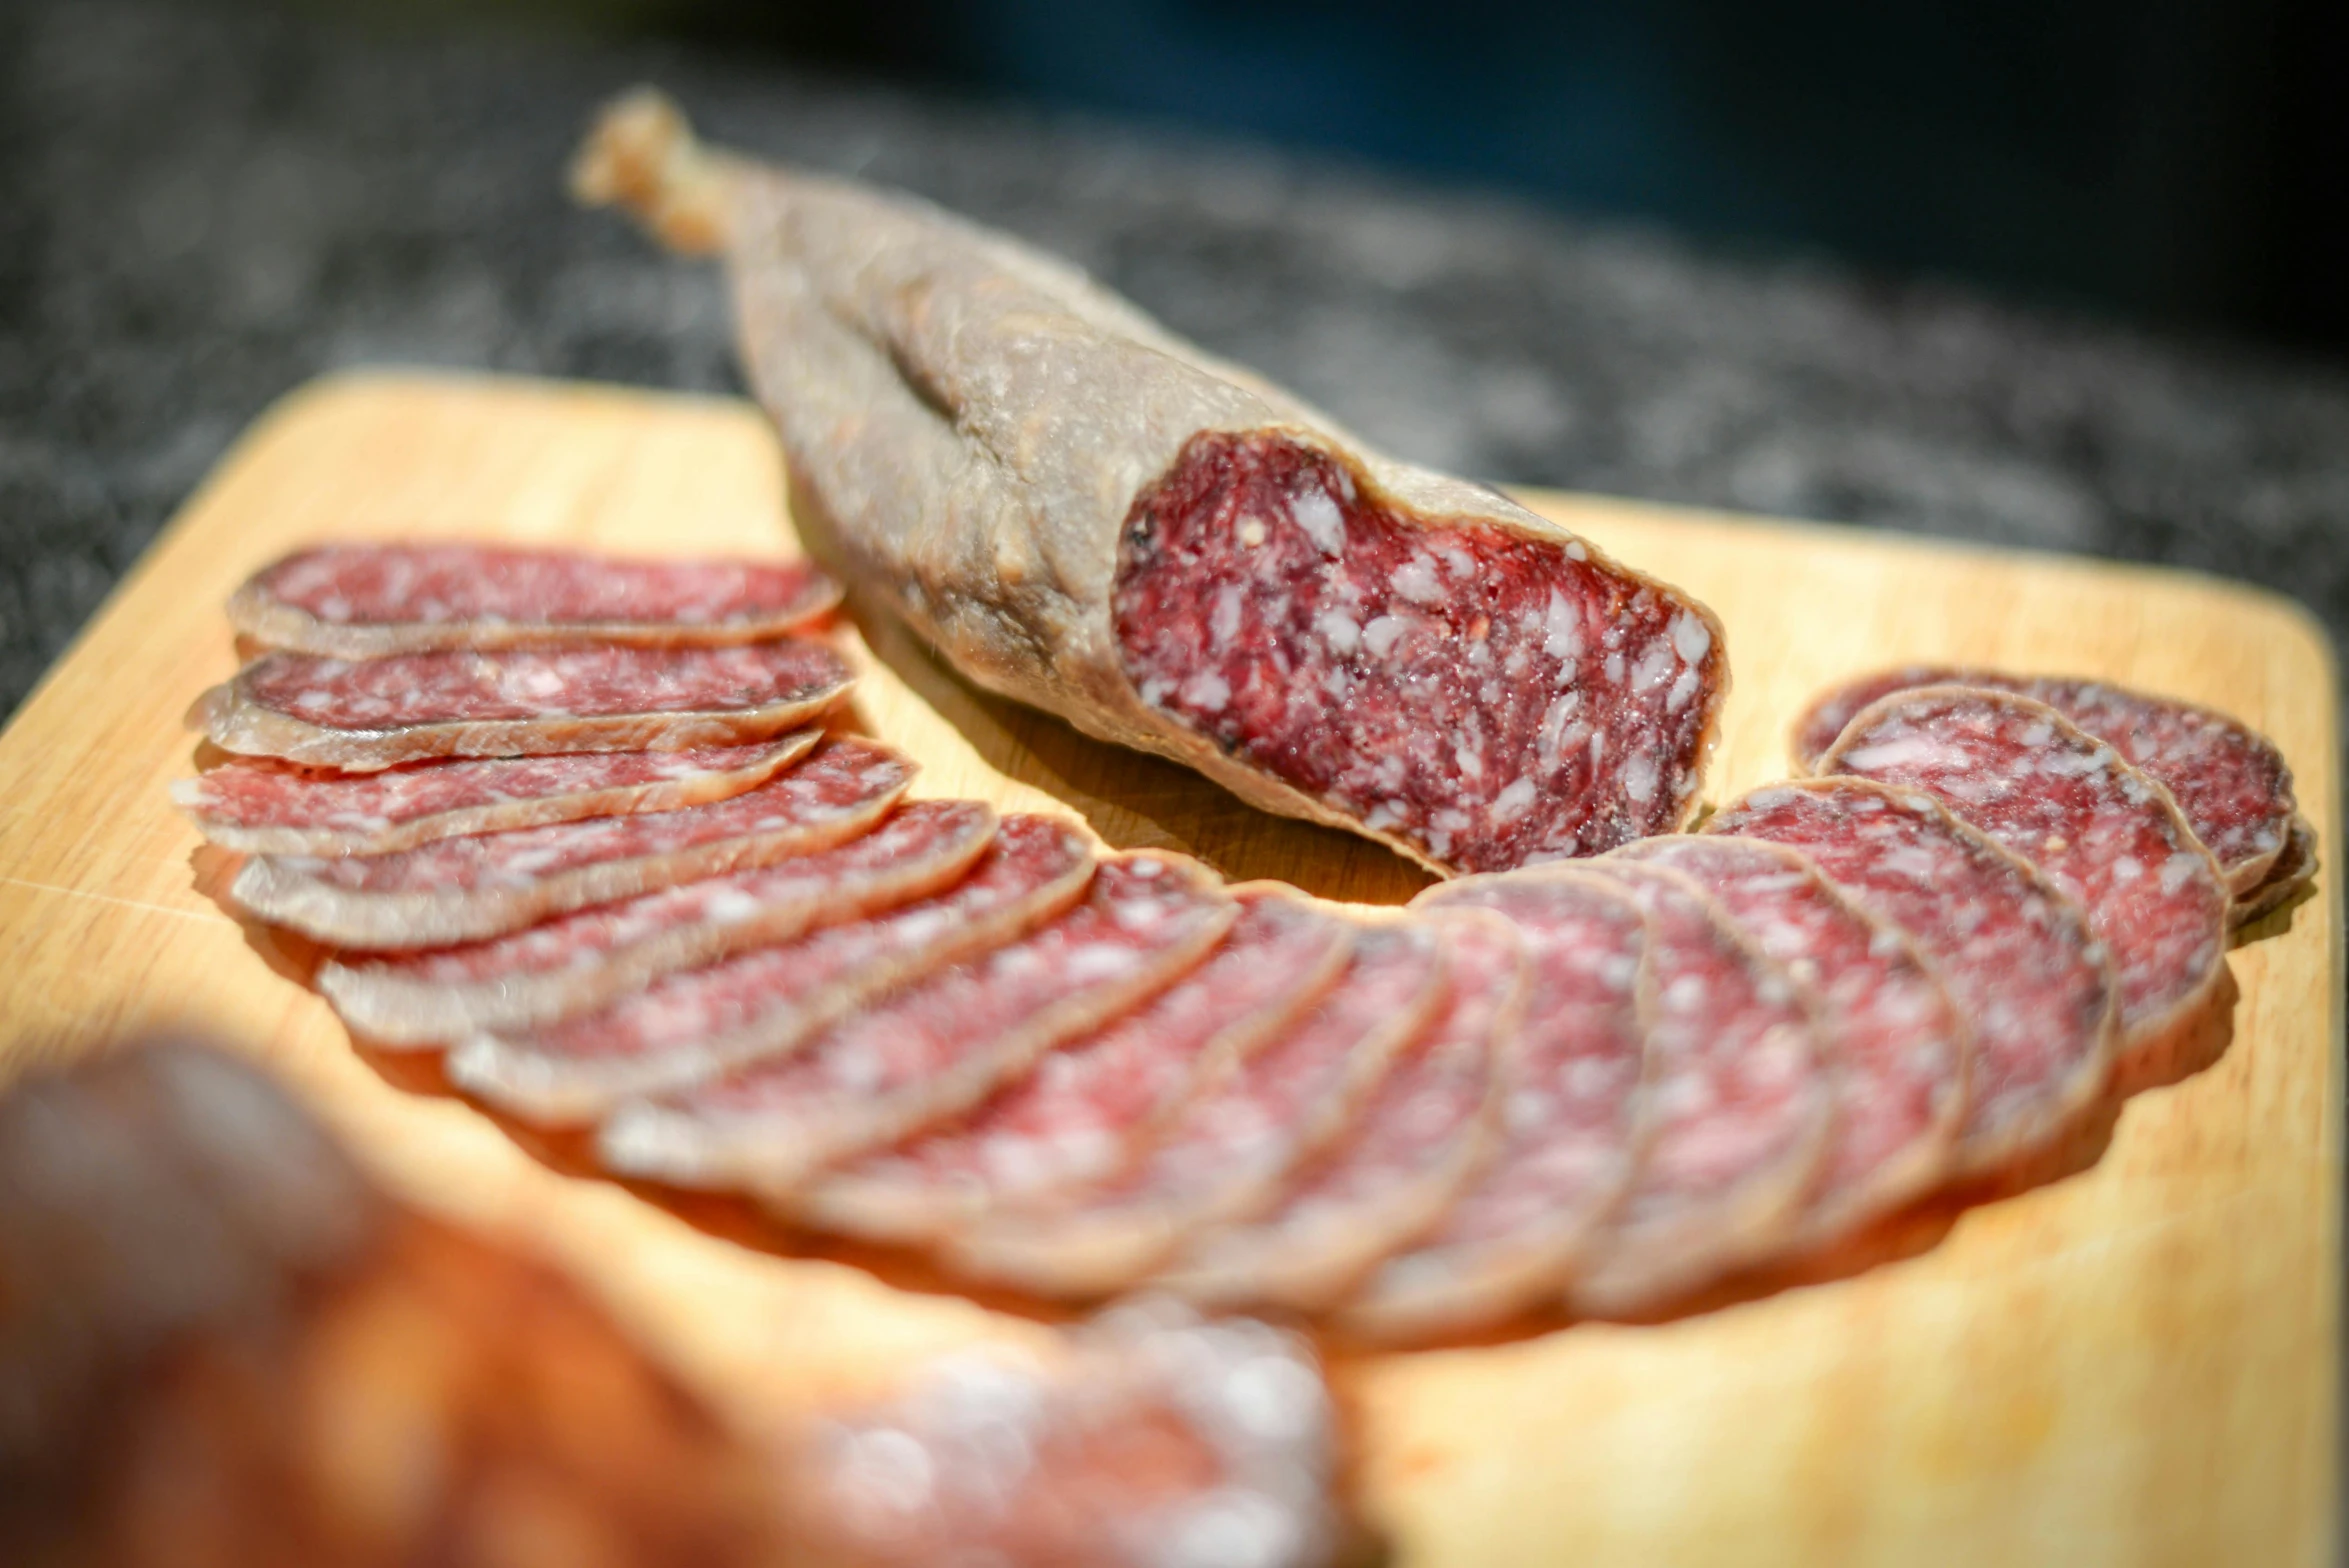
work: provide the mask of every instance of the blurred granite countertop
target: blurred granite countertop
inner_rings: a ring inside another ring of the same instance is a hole
[[[363,364],[426,364],[736,392],[726,309],[712,271],[665,258],[625,224],[566,204],[559,170],[593,106],[632,81],[658,79],[715,139],[912,188],[1067,254],[1208,346],[1262,368],[1403,455],[1494,480],[1570,487],[2192,566],[2271,585],[2309,604],[2339,638],[2349,610],[2349,372],[2260,352],[2002,306],[1951,286],[1866,279],[1819,260],[1723,257],[1649,231],[1568,220],[1495,197],[1430,192],[1362,170],[1124,126],[861,86],[674,48],[368,35],[264,13],[145,0],[0,1],[0,712],[13,707],[232,438],[273,400],[316,374]]]

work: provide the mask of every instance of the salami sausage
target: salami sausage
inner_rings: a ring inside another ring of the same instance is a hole
[[[815,928],[853,922],[940,891],[958,882],[988,847],[996,826],[994,811],[977,801],[921,801],[903,807],[865,837],[769,866],[698,880],[618,902],[586,908],[484,941],[407,953],[343,954],[322,964],[316,982],[347,1026],[382,1046],[454,1042],[478,1032],[521,1031],[574,1014],[591,1012],[672,972],[711,964],[736,952],[789,940]]]
[[[1493,1154],[1500,1140],[1499,1113],[1526,990],[1524,944],[1509,921],[1482,911],[1460,910],[1433,916],[1446,928],[1449,988],[1445,1005],[1419,1037],[1398,1056],[1352,1130],[1297,1174],[1267,1210],[1194,1237],[1153,1283],[1194,1301],[1256,1311],[1276,1306],[1305,1311],[1324,1310],[1383,1259],[1435,1225]]]
[[[2306,874],[2286,871],[2277,886],[2279,866],[2296,837],[2314,838],[2297,812],[2291,773],[2273,743],[2241,724],[2212,710],[2099,682],[2071,678],[2023,677],[1985,669],[1918,665],[1859,678],[1821,695],[1797,722],[1791,744],[1798,765],[1809,772],[1858,712],[1892,692],[1932,685],[1956,684],[2012,692],[2046,703],[2169,789],[2194,831],[2219,861],[2232,894],[2239,902],[2237,924],[2291,897]]]
[[[1596,1316],[1636,1314],[1707,1284],[1772,1252],[1792,1234],[1832,1133],[1834,1083],[1818,1037],[1815,1009],[1780,968],[1746,943],[1696,885],[1673,871],[1635,861],[1600,861],[1562,874],[1606,879],[1648,916],[1655,1003],[1649,1027],[1644,1092],[1649,1134],[1625,1195],[1569,1281],[1568,1299],[1576,1312]]]
[[[1838,1093],[1832,1142],[1788,1247],[1791,1252],[1824,1245],[1929,1190],[1946,1174],[1965,1112],[1972,1033],[1945,988],[1900,929],[1856,906],[1801,853],[1782,844],[1713,835],[1671,835],[1624,847],[1616,855],[1667,866],[1698,884],[1758,949],[1816,996],[1826,1056],[1835,1064]]]
[[[1201,353],[1064,265],[911,200],[701,151],[672,106],[640,96],[606,114],[575,170],[582,195],[631,207],[672,243],[727,254],[749,376],[778,426],[794,487],[794,514],[818,550],[876,591],[975,682],[1062,716],[1089,734],[1184,761],[1262,808],[1360,831],[1442,872],[1595,852],[1687,820],[1727,685],[1720,627],[1708,609],[1491,490],[1383,457],[1301,402]]]
[[[933,1568],[950,1562],[1020,1568],[1320,1568],[1339,1560],[1340,1523],[1331,1498],[1337,1479],[1336,1415],[1308,1344],[1264,1323],[1238,1319],[1203,1322],[1161,1298],[1123,1305],[1078,1328],[1041,1363],[995,1351],[966,1352],[925,1367],[912,1388],[881,1408],[826,1417],[791,1453],[784,1497],[797,1559],[845,1568]]]
[[[1979,688],[1940,686],[1895,692],[1857,714],[1817,764],[1822,774],[1847,774],[1932,793],[1963,820],[2038,867],[2086,910],[2090,928],[2112,956],[2120,1034],[2115,1086],[2125,1092],[2174,1079],[2207,1064],[2224,1044],[2235,990],[2224,958],[2229,898],[2218,866],[2162,787],[2042,702]]]
[[[660,649],[596,646],[501,653],[439,652],[351,662],[283,652],[261,658],[200,698],[190,717],[217,746],[234,754],[274,757],[307,766],[368,772],[430,758],[515,756],[587,751],[682,750],[765,739],[806,723],[842,700],[854,680],[842,656],[818,641],[787,639],[728,649]]]
[[[1232,889],[1243,911],[1215,953],[1149,1003],[1092,1036],[1048,1056],[1034,1074],[1004,1089],[971,1116],[820,1176],[792,1199],[795,1217],[818,1228],[875,1239],[925,1239],[1005,1204],[1027,1204],[1112,1174],[1125,1160],[1128,1143],[1164,1120],[1214,1064],[1246,1055],[1318,1001],[1343,967],[1353,942],[1351,923],[1275,883]]]
[[[172,786],[172,799],[210,842],[244,853],[326,855],[387,854],[439,839],[605,816],[672,810],[742,794],[803,757],[821,736],[812,729],[756,744],[675,752],[586,753],[545,757],[421,763],[368,775],[322,774],[265,760],[233,758]]]
[[[1338,1311],[1337,1320],[1354,1335],[1381,1340],[1415,1339],[1488,1325],[1542,1301],[1557,1301],[1577,1260],[1624,1190],[1644,1141],[1642,1073],[1655,997],[1646,957],[1647,920],[1626,896],[1595,879],[1511,872],[1462,878],[1421,894],[1416,906],[1433,910],[1480,907],[1503,915],[1518,929],[1527,949],[1530,980],[1526,1007],[1507,1065],[1502,1144],[1491,1165],[1466,1189],[1434,1229],[1368,1275]]]
[[[629,1098],[671,1091],[750,1061],[786,1052],[819,1029],[888,991],[1017,938],[1080,899],[1092,874],[1093,853],[1076,831],[1048,817],[1017,815],[1005,819],[973,871],[959,883],[928,898],[665,977],[605,1005],[538,1028],[514,1028],[473,1035],[449,1053],[445,1067],[452,1082],[508,1111],[542,1124],[591,1122]]]
[[[550,915],[825,848],[867,832],[888,813],[914,777],[911,760],[869,742],[845,737],[828,743],[798,767],[741,796],[676,811],[562,824],[434,842],[392,855],[340,858],[265,856],[248,861],[231,886],[232,899],[250,913],[326,943],[363,948],[428,948],[512,932]]]
[[[1704,831],[1782,843],[1802,851],[1857,904],[1905,931],[1931,965],[1975,1033],[1968,1110],[1954,1157],[1957,1174],[2011,1177],[2061,1142],[2099,1101],[2110,1077],[2117,1032],[2114,983],[2108,957],[2077,906],[2031,865],[1957,819],[1931,795],[1841,776],[1773,785],[1751,792],[1709,818]]]
[[[661,1101],[625,1106],[603,1125],[597,1144],[602,1159],[613,1171],[688,1186],[742,1186],[763,1194],[783,1195],[817,1172],[962,1114],[1032,1067],[1044,1053],[1128,1011],[1201,961],[1236,917],[1237,906],[1201,866],[1163,854],[1138,852],[1109,860],[1096,872],[1085,900],[1060,918],[1019,940],[926,979],[815,1036],[790,1053],[734,1069]]]
[[[940,1260],[963,1274],[1055,1297],[1094,1297],[1128,1288],[1164,1262],[1186,1238],[1214,1222],[1251,1213],[1276,1198],[1289,1172],[1347,1133],[1399,1051],[1418,1038],[1447,994],[1442,943],[1427,922],[1376,923],[1358,933],[1346,972],[1312,1013],[1259,1050],[1225,1063],[1114,1179],[1028,1207],[1014,1206],[939,1239]]]
[[[823,615],[838,603],[839,587],[805,561],[653,561],[461,543],[424,545],[346,543],[317,547],[285,557],[250,578],[228,601],[228,616],[240,633],[266,646],[345,660],[464,647],[485,650],[589,642],[644,645],[725,645],[769,640]]]

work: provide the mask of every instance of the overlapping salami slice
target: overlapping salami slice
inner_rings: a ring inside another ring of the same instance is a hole
[[[1008,1209],[938,1240],[942,1260],[967,1275],[1055,1297],[1100,1297],[1131,1286],[1163,1263],[1185,1239],[1208,1225],[1255,1211],[1276,1198],[1288,1173],[1347,1133],[1399,1051],[1417,1038],[1445,997],[1443,945],[1429,922],[1373,924],[1357,935],[1347,970],[1312,1013],[1255,1052],[1223,1065],[1117,1176],[1102,1184],[1031,1207]]]
[[[1648,1138],[1626,1193],[1569,1281],[1568,1298],[1575,1311],[1588,1315],[1635,1314],[1698,1288],[1766,1255],[1791,1235],[1831,1134],[1835,1083],[1818,1038],[1815,1009],[1780,968],[1746,943],[1694,883],[1664,868],[1636,862],[1603,861],[1550,874],[1602,878],[1623,891],[1648,919],[1655,1006],[1649,1024],[1645,1087]]]
[[[263,759],[235,758],[172,785],[172,800],[211,842],[244,853],[328,855],[383,854],[446,838],[600,817],[672,810],[735,796],[762,783],[812,750],[821,734],[811,729],[748,745],[665,752],[581,753],[532,758],[429,762],[363,775],[324,774]]]
[[[224,751],[366,773],[409,762],[443,757],[495,757],[596,751],[681,750],[758,741],[805,724],[844,698],[854,678],[842,656],[820,641],[793,638],[738,647],[669,649],[602,645],[493,653],[454,650],[352,662],[284,652],[262,657],[199,699],[190,717]]]
[[[1653,997],[1646,963],[1646,919],[1627,897],[1597,880],[1532,872],[1462,878],[1421,893],[1417,908],[1486,908],[1510,919],[1526,944],[1529,973],[1527,1005],[1508,1059],[1501,1148],[1433,1230],[1366,1276],[1338,1316],[1350,1333],[1382,1340],[1416,1338],[1483,1326],[1560,1295],[1574,1264],[1627,1185],[1644,1140],[1642,1076]]]
[[[1194,1301],[1255,1310],[1277,1305],[1308,1312],[1327,1308],[1382,1259],[1434,1226],[1492,1156],[1500,1140],[1499,1115],[1526,992],[1525,944],[1509,921],[1484,911],[1458,910],[1435,915],[1447,934],[1449,992],[1445,1005],[1417,1039],[1400,1053],[1352,1130],[1303,1169],[1266,1210],[1195,1236],[1157,1278],[1156,1285]]]
[[[1861,909],[1834,887],[1803,854],[1782,844],[1712,835],[1670,835],[1627,846],[1616,855],[1667,866],[1698,884],[1764,955],[1778,962],[1821,1003],[1819,1024],[1839,1089],[1830,1150],[1788,1244],[1790,1252],[1824,1244],[1931,1188],[1946,1172],[1965,1113],[1971,1032],[1947,991],[1899,929]]]
[[[1903,929],[1934,969],[1974,1031],[1968,1113],[1955,1155],[1957,1172],[1979,1176],[2010,1174],[2061,1143],[2105,1092],[2115,1048],[2115,987],[2106,951],[2089,930],[2085,913],[2033,867],[1967,825],[1922,790],[1897,790],[1868,780],[1840,777],[1773,785],[1749,793],[1709,819],[1704,831],[1783,843],[1803,852],[1858,905]]]
[[[497,649],[568,642],[658,645],[723,645],[770,639],[828,612],[839,600],[839,587],[804,560],[765,562],[742,560],[657,561],[469,544],[395,545],[354,543],[322,546],[285,557],[250,578],[229,600],[228,615],[239,632],[267,646],[349,660],[454,648]]]
[[[1860,711],[1818,762],[1821,774],[1847,774],[1931,793],[1965,821],[2033,864],[2086,910],[2090,927],[2113,958],[2120,1032],[2115,1085],[2125,1092],[2170,1080],[2206,1064],[2223,1041],[2235,991],[2224,958],[2229,898],[2217,864],[2162,787],[2044,703],[1979,687],[1939,686],[1897,692]]]
[[[1797,765],[1810,772],[1860,710],[1892,693],[1924,686],[1954,684],[2009,691],[2049,704],[2086,733],[2104,741],[2170,791],[2192,828],[2220,863],[2231,893],[2239,902],[2238,922],[2290,898],[2314,867],[2312,855],[2304,871],[2278,871],[2296,836],[2314,839],[2296,810],[2291,772],[2272,742],[2231,718],[2184,702],[2082,679],[2018,676],[1981,668],[1917,665],[1861,677],[1821,695],[1796,723],[1791,744]]]
[[[262,856],[247,863],[232,885],[231,896],[250,913],[324,942],[364,948],[425,948],[495,936],[554,914],[821,849],[862,834],[884,817],[912,780],[914,764],[893,751],[852,737],[831,741],[794,770],[731,799],[670,812],[570,823],[439,841],[388,856],[338,858]]]
[[[992,809],[977,801],[920,801],[901,808],[870,833],[840,845],[751,870],[697,880],[624,901],[585,908],[485,941],[407,953],[346,954],[322,964],[316,982],[348,1027],[382,1046],[451,1043],[479,1032],[519,1031],[597,1009],[676,971],[712,964],[736,952],[790,940],[813,928],[853,922],[940,891],[959,881],[988,847],[997,823]]]
[[[1016,941],[908,987],[804,1042],[797,1050],[731,1071],[658,1102],[627,1106],[603,1125],[598,1145],[603,1162],[614,1171],[684,1185],[738,1185],[782,1195],[821,1170],[962,1114],[1035,1065],[1042,1054],[1124,1013],[1200,962],[1236,917],[1238,908],[1204,867],[1147,851],[1111,859],[1098,868],[1084,901],[1051,923]]]
[[[1125,1161],[1129,1140],[1147,1136],[1217,1064],[1244,1057],[1315,1004],[1342,970],[1352,946],[1352,923],[1276,883],[1233,888],[1242,912],[1213,955],[1150,1002],[1095,1034],[1046,1057],[1036,1072],[1000,1092],[969,1117],[820,1176],[792,1199],[794,1214],[818,1228],[874,1239],[905,1241],[926,1238],[1006,1204],[1027,1204],[1111,1174]]]
[[[1082,1327],[1044,1364],[1000,1350],[969,1352],[925,1368],[916,1385],[885,1407],[827,1418],[792,1452],[783,1472],[789,1535],[804,1561],[852,1568],[937,1568],[945,1563],[1030,1568],[1316,1568],[1344,1560],[1338,1549],[1336,1417],[1308,1344],[1266,1324],[1237,1318],[1203,1322],[1161,1298],[1119,1306]]]
[[[1092,874],[1093,852],[1072,827],[1040,815],[1007,817],[968,876],[930,897],[660,979],[603,1007],[549,1025],[473,1035],[448,1054],[446,1070],[452,1081],[495,1105],[543,1125],[591,1121],[630,1098],[678,1089],[745,1063],[786,1052],[821,1028],[891,989],[1015,939],[1080,899]],[[677,902],[652,912],[657,921],[682,909],[694,920],[745,891],[720,882],[710,894],[679,888]],[[810,862],[834,893],[844,879],[823,869]],[[930,815],[933,808],[918,802],[900,816]],[[893,820],[861,845],[897,830]],[[657,930],[643,940],[656,946],[665,939]]]

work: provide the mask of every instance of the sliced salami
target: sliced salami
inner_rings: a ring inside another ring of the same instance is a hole
[[[964,1274],[1056,1297],[1094,1297],[1128,1288],[1164,1262],[1186,1238],[1211,1224],[1258,1210],[1277,1196],[1289,1172],[1346,1133],[1400,1051],[1418,1037],[1445,996],[1443,945],[1429,923],[1397,922],[1372,925],[1358,933],[1346,972],[1312,1013],[1257,1051],[1224,1064],[1114,1179],[1033,1207],[1009,1209],[939,1239],[941,1259]]]
[[[342,858],[263,856],[248,862],[232,884],[231,897],[248,912],[326,943],[361,948],[427,948],[495,936],[564,911],[636,896],[667,886],[808,853],[867,832],[886,815],[913,779],[914,763],[891,750],[852,737],[831,741],[796,769],[731,799],[670,812],[569,823],[440,841],[390,855]]]
[[[595,751],[681,750],[762,740],[807,723],[844,698],[854,678],[843,658],[825,643],[786,639],[740,647],[678,650],[596,646],[500,653],[438,652],[350,662],[285,652],[264,656],[200,698],[190,717],[224,751],[369,773],[407,762],[446,757],[495,757]]]
[[[408,953],[342,955],[321,966],[317,983],[348,1027],[382,1046],[449,1043],[479,1032],[518,1031],[595,1010],[672,972],[708,965],[737,952],[790,940],[814,928],[854,922],[951,887],[987,849],[997,826],[993,810],[976,801],[922,801],[903,806],[872,832],[843,844],[747,871],[706,878],[614,903],[593,906],[478,942]]]
[[[1627,897],[1596,879],[1513,872],[1459,879],[1421,893],[1415,906],[1429,909],[1482,908],[1507,917],[1526,943],[1530,977],[1526,1010],[1509,1057],[1501,1146],[1495,1158],[1430,1232],[1367,1276],[1339,1312],[1349,1333],[1378,1340],[1414,1339],[1487,1325],[1559,1296],[1573,1267],[1625,1189],[1644,1141],[1641,1083],[1653,1002],[1645,918]]]
[[[1655,1005],[1649,1028],[1644,1088],[1648,1138],[1625,1195],[1568,1283],[1568,1299],[1576,1312],[1597,1316],[1636,1314],[1686,1294],[1770,1253],[1792,1234],[1832,1133],[1834,1082],[1817,1034],[1816,1011],[1783,970],[1746,943],[1696,884],[1667,869],[1638,862],[1604,861],[1554,874],[1602,878],[1621,889],[1648,918]]]
[[[1798,766],[1810,772],[1856,714],[1888,694],[1924,686],[1954,684],[2013,692],[2049,704],[2085,732],[2113,746],[2126,759],[2169,789],[2187,820],[2221,865],[2231,893],[2248,904],[2271,875],[2302,821],[2297,814],[2291,772],[2272,743],[2246,726],[2213,710],[2100,682],[2069,678],[2022,677],[1982,668],[1916,665],[1859,678],[1821,695],[1797,722],[1791,743]]]
[[[763,783],[812,749],[821,733],[810,728],[751,745],[665,752],[582,753],[532,758],[427,762],[365,775],[324,774],[263,759],[234,758],[172,785],[172,799],[209,841],[235,851],[258,854],[342,855],[391,853],[440,839],[592,818],[672,810],[731,797]]]
[[[1266,1324],[1237,1318],[1204,1322],[1161,1298],[1119,1306],[1073,1332],[1044,1363],[997,1349],[962,1353],[925,1368],[911,1389],[883,1407],[825,1418],[793,1451],[783,1471],[785,1514],[797,1559],[856,1568],[934,1568],[941,1563],[1046,1568],[1318,1568],[1346,1559],[1333,1495],[1338,1481],[1337,1416],[1308,1344]]]
[[[1017,815],[1005,819],[968,877],[931,897],[664,977],[603,1007],[543,1027],[473,1035],[450,1053],[445,1067],[452,1081],[499,1107],[545,1125],[592,1121],[630,1098],[667,1092],[752,1061],[786,1052],[821,1028],[887,991],[1014,940],[1082,898],[1093,867],[1093,852],[1074,829],[1049,817]]]
[[[1896,692],[1858,713],[1817,764],[1821,774],[1846,774],[1930,792],[1963,820],[2035,865],[2081,906],[2113,961],[2120,1032],[2115,1085],[2125,1091],[2167,1081],[2208,1063],[2235,996],[2224,956],[2229,897],[2217,865],[2164,788],[2045,704],[2012,694],[1957,685]]]
[[[783,1195],[817,1172],[962,1114],[1032,1067],[1042,1054],[1123,1014],[1201,961],[1236,917],[1237,906],[1198,864],[1153,852],[1109,859],[1097,871],[1084,901],[1056,920],[1019,940],[926,979],[813,1037],[792,1052],[735,1069],[659,1102],[627,1106],[605,1123],[597,1144],[605,1165],[620,1173],[691,1186],[740,1185],[765,1194]]]
[[[1446,930],[1449,986],[1446,1003],[1419,1037],[1399,1054],[1351,1132],[1299,1172],[1268,1209],[1193,1237],[1154,1284],[1193,1301],[1253,1310],[1276,1306],[1311,1312],[1326,1309],[1383,1259],[1436,1224],[1491,1157],[1500,1141],[1499,1115],[1526,991],[1525,944],[1509,921],[1483,911],[1454,909],[1433,916]]]
[[[2116,1038],[2114,985],[2108,957],[2077,906],[2031,865],[1962,822],[1926,793],[1841,777],[1773,785],[1751,792],[1708,820],[1705,831],[1779,842],[1800,850],[1860,906],[1904,930],[1934,969],[1974,1031],[1968,1112],[1956,1153],[1955,1170],[1973,1176],[2011,1175],[2059,1144],[2099,1101],[2109,1080]]]
[[[760,641],[780,635],[831,610],[839,600],[838,586],[805,561],[653,561],[469,544],[395,545],[354,543],[322,546],[287,556],[256,574],[229,599],[228,614],[239,632],[267,646],[349,660],[454,648],[497,649],[571,642],[659,645],[721,645]]]
[[[1782,844],[1712,835],[1671,835],[1627,846],[1616,854],[1676,869],[1702,888],[1759,950],[1815,994],[1826,1055],[1835,1064],[1838,1093],[1832,1141],[1788,1246],[1791,1252],[1821,1246],[1926,1191],[1946,1174],[1965,1114],[1972,1033],[1946,989],[1900,929],[1854,905],[1800,852]]]
[[[819,1228],[874,1240],[924,1240],[1006,1204],[1033,1205],[1052,1194],[1105,1178],[1124,1162],[1129,1141],[1147,1136],[1217,1064],[1246,1056],[1317,1002],[1341,972],[1352,946],[1352,924],[1277,883],[1233,888],[1242,912],[1214,954],[1147,1004],[1101,1031],[1046,1057],[1037,1072],[1003,1090],[967,1118],[818,1177],[793,1199],[795,1216]]]

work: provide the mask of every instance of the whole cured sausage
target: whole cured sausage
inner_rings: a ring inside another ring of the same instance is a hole
[[[1688,596],[1611,562],[1588,543],[1491,491],[1380,456],[1312,409],[1184,343],[1068,267],[915,201],[700,151],[673,107],[640,95],[607,113],[574,171],[582,195],[631,207],[672,244],[727,254],[749,374],[783,437],[798,519],[820,550],[869,585],[976,682],[1064,717],[1087,733],[1187,762],[1262,808],[1361,831],[1440,871],[1493,869],[1603,849],[1682,824],[1692,811],[1727,681],[1719,622]]]
[[[239,632],[266,646],[348,660],[462,647],[482,650],[589,642],[667,646],[736,644],[775,638],[828,612],[839,600],[839,587],[805,561],[651,561],[460,543],[425,545],[348,543],[317,547],[281,559],[247,581],[228,602],[228,615]]]

